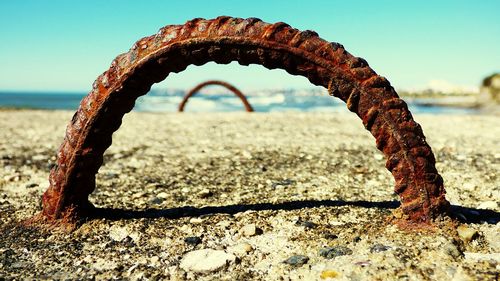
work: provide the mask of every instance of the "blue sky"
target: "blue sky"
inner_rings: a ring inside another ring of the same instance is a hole
[[[298,29],[310,29],[316,31],[324,39],[341,43],[354,55],[365,58],[376,72],[387,77],[396,88],[420,88],[437,81],[460,85],[475,86],[485,76],[500,70],[500,0],[468,1],[360,1],[259,1],[144,1],[104,0],[100,1],[24,0],[0,0],[0,90],[33,91],[88,91],[96,77],[106,69],[115,56],[128,50],[137,39],[154,33],[163,25],[180,24],[195,17],[212,18],[221,15],[244,17],[257,17],[269,22],[283,21]],[[172,75],[161,83],[161,87],[188,88],[206,79],[225,79],[244,89],[311,87],[306,79],[291,76],[280,70],[269,71],[260,66],[243,67],[237,64],[221,65],[211,63],[200,67],[189,67],[186,71]]]

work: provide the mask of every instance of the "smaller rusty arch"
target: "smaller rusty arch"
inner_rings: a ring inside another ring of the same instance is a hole
[[[247,112],[253,112],[254,110],[242,92],[230,83],[218,80],[210,80],[199,84],[196,86],[185,95],[182,101],[179,105],[178,110],[178,112],[183,112],[186,104],[188,100],[203,88],[210,85],[219,85],[224,87],[232,92],[238,97],[239,97],[243,104]]]

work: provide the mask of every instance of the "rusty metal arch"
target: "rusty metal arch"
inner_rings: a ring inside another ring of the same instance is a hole
[[[236,95],[242,102],[247,112],[254,112],[253,108],[248,101],[243,93],[237,88],[230,83],[218,80],[210,80],[201,83],[196,86],[192,89],[185,95],[178,108],[178,112],[183,112],[186,104],[189,99],[197,93],[203,88],[210,85],[217,85],[222,86],[230,91]]]
[[[306,76],[312,84],[326,87],[330,94],[346,102],[348,109],[357,114],[376,140],[377,148],[383,152],[387,160],[386,167],[395,177],[395,191],[401,198],[401,209],[406,219],[415,222],[429,222],[434,218],[445,213],[449,205],[446,199],[442,179],[435,167],[435,159],[419,125],[413,119],[404,101],[400,99],[388,81],[374,72],[363,59],[354,56],[347,52],[342,45],[323,40],[314,31],[299,31],[282,22],[270,24],[255,18],[246,19],[226,17],[219,17],[213,20],[195,19],[187,22],[183,25],[171,25],[161,28],[157,34],[139,39],[128,52],[120,55],[113,61],[109,69],[97,78],[90,93],[81,101],[80,106],[67,128],[65,138],[59,149],[56,165],[50,172],[50,186],[43,196],[43,216],[50,221],[68,216],[69,214],[84,215],[93,208],[87,197],[95,188],[95,176],[103,161],[103,153],[112,144],[112,133],[120,127],[123,115],[132,109],[137,98],[147,93],[152,84],[163,80],[172,72],[182,72],[189,64],[201,65],[211,61],[223,64],[238,61],[241,65],[258,64],[270,69],[281,68],[293,75]]]

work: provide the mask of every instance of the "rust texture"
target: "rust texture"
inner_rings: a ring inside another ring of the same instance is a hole
[[[252,112],[254,111],[252,107],[242,92],[238,89],[232,85],[226,82],[222,81],[215,80],[211,80],[199,84],[196,86],[185,95],[183,99],[178,108],[178,112],[183,112],[186,104],[188,100],[203,88],[210,85],[219,85],[224,87],[232,92],[238,97],[239,97],[242,102],[244,105],[247,112]]]
[[[78,109],[67,128],[65,138],[59,149],[56,165],[50,172],[50,186],[43,196],[43,215],[49,220],[59,219],[72,209],[81,217],[93,208],[87,197],[95,189],[95,176],[103,161],[103,153],[111,145],[113,132],[119,129],[123,115],[133,108],[136,99],[148,92],[152,84],[163,80],[172,72],[181,72],[189,65],[202,65],[211,61],[225,65],[236,60],[240,65],[258,64],[270,69],[281,68],[291,74],[305,76],[312,84],[326,87],[330,94],[346,102],[348,109],[358,115],[366,128],[375,138],[377,147],[387,158],[386,167],[395,177],[395,192],[400,195],[402,212],[408,221],[418,223],[427,223],[446,212],[449,205],[445,197],[442,177],[436,171],[434,154],[426,141],[421,128],[414,120],[405,102],[400,99],[388,80],[376,74],[363,59],[354,56],[347,52],[342,45],[321,39],[314,31],[299,31],[282,22],[270,24],[255,18],[218,17],[212,20],[194,19],[182,25],[171,25],[161,28],[157,34],[139,39],[128,52],[120,55],[111,63],[110,68],[98,77],[88,95],[82,100]]]

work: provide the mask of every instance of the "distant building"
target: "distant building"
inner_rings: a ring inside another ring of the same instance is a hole
[[[480,94],[481,102],[484,103],[491,103],[491,102],[495,103],[500,104],[500,73],[495,73],[485,78],[482,83],[480,90]]]

